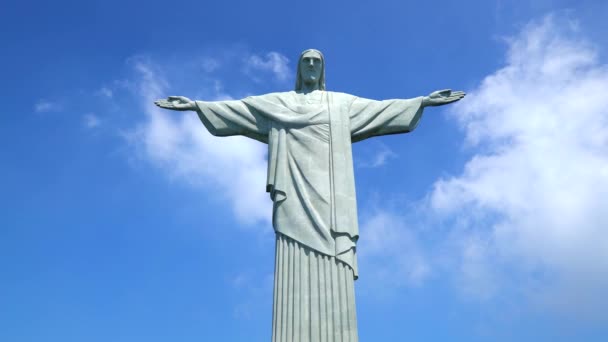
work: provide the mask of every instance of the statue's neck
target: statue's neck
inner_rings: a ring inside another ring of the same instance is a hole
[[[318,82],[312,82],[310,83],[304,83],[301,90],[301,93],[307,94],[320,89]]]

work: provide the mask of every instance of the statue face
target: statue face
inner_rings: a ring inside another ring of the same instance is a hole
[[[322,72],[323,64],[320,54],[314,51],[309,51],[301,57],[299,66],[302,80],[305,83],[319,82],[320,77]]]

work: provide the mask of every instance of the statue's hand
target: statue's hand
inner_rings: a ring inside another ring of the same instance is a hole
[[[452,91],[449,89],[444,89],[446,90],[441,90],[433,92],[428,96],[423,97],[423,107],[430,106],[439,106],[455,102],[463,98],[466,94],[462,91]]]
[[[181,111],[192,110],[196,110],[196,106],[195,102],[191,100],[186,97],[180,96],[170,96],[166,99],[158,100],[154,102],[157,106],[162,108]]]

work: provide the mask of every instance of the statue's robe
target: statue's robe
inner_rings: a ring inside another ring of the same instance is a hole
[[[196,101],[198,115],[211,134],[218,136],[242,135],[268,144],[268,168],[267,189],[273,201],[273,225],[277,235],[273,323],[273,341],[298,340],[297,335],[304,341],[325,340],[322,335],[331,335],[344,341],[357,340],[353,280],[357,278],[356,242],[359,237],[351,144],[374,136],[410,132],[415,128],[422,114],[422,97],[413,99],[374,101],[342,93],[319,91],[303,94],[291,91],[250,97],[235,101],[208,102]]]

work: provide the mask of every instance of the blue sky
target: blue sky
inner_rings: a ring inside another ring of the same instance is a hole
[[[406,1],[346,2],[199,2],[37,1],[4,2],[0,7],[2,109],[0,119],[0,341],[267,341],[270,337],[274,240],[270,220],[271,203],[264,191],[266,146],[241,138],[210,137],[194,113],[159,111],[150,101],[170,95],[183,95],[194,99],[219,100],[293,89],[296,59],[302,50],[315,47],[325,53],[328,89],[376,99],[411,98],[444,88],[463,89],[469,95],[456,106],[427,109],[417,130],[410,134],[376,138],[353,145],[360,223],[360,278],[356,283],[360,340],[367,341],[606,341],[608,337],[608,214],[604,213],[608,187],[608,25],[605,21],[608,3],[598,0],[560,1],[540,0],[529,3],[521,1],[416,2]]]

